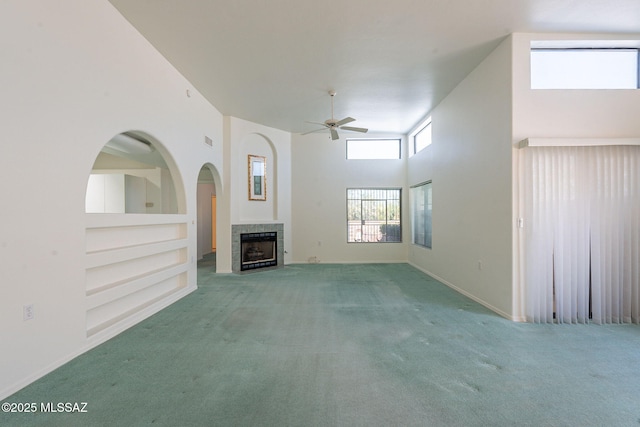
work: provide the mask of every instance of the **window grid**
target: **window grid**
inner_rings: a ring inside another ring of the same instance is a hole
[[[388,189],[382,188],[361,188],[357,189],[347,189],[347,243],[401,242],[401,189],[397,188]]]

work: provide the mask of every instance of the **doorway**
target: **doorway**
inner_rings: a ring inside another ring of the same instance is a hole
[[[197,247],[198,267],[203,267],[212,268],[215,272],[216,264],[216,251],[217,247],[216,240],[216,214],[217,208],[216,189],[214,179],[210,170],[207,166],[203,166],[199,172],[197,188]]]

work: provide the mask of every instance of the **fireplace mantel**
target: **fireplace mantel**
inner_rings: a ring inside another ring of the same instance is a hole
[[[284,225],[281,223],[269,223],[267,224],[240,224],[232,225],[232,272],[237,273],[246,273],[258,271],[263,271],[266,269],[280,268],[284,266]],[[277,265],[269,267],[257,269],[253,269],[242,271],[241,235],[249,233],[264,233],[267,232],[273,232],[277,233],[276,244],[276,251]]]

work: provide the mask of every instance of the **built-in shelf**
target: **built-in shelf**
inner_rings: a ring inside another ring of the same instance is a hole
[[[144,257],[187,247],[187,239],[179,239],[145,244],[141,244],[91,252],[87,252],[86,261],[86,268],[92,268],[109,264],[113,264],[136,258]]]
[[[126,323],[143,311],[156,304],[160,304],[185,288],[188,283],[188,260],[187,217],[182,215],[106,214],[87,214],[86,241],[86,328],[88,337]]]

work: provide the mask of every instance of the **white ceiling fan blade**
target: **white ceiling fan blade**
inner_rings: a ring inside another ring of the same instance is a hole
[[[327,130],[326,129],[326,127],[322,128],[321,128],[305,132],[306,133],[301,133],[301,135],[306,135],[312,133],[323,131]]]
[[[325,123],[321,122],[305,121],[305,123],[314,124],[323,126],[327,127],[329,126]]]
[[[369,131],[368,130],[367,128],[363,128],[346,126],[341,126],[340,129],[343,130],[359,132],[365,133]]]
[[[347,117],[341,120],[336,123],[337,126],[341,126],[344,124],[346,124],[355,121],[355,119],[350,117]]]
[[[369,130],[365,128],[351,127],[343,127],[343,125],[356,121],[351,117],[347,117],[337,121],[334,118],[334,101],[333,99],[336,93],[336,92],[330,89],[329,94],[331,97],[331,118],[326,120],[324,123],[306,121],[306,123],[314,124],[323,126],[330,131],[331,139],[335,141],[339,139],[338,129],[343,129],[351,131],[360,132],[366,132]],[[325,129],[318,129],[309,131],[300,135],[304,135],[320,131]]]

